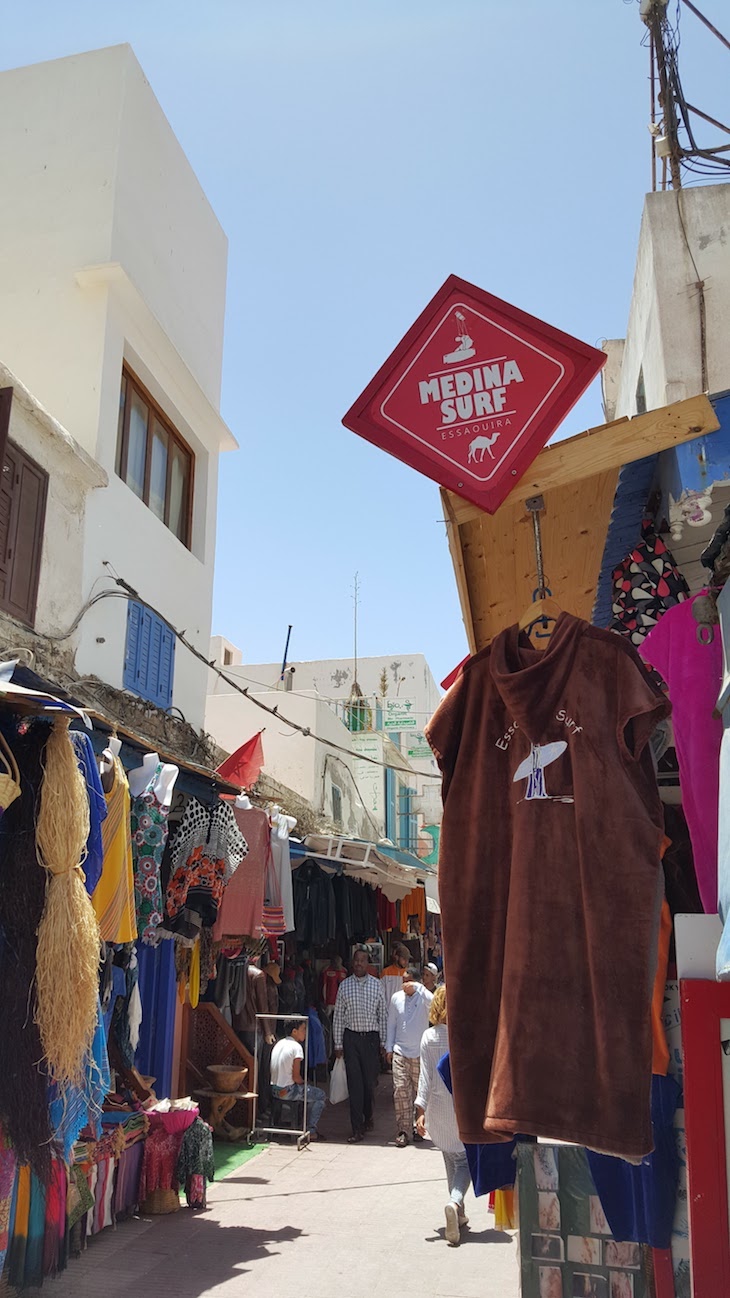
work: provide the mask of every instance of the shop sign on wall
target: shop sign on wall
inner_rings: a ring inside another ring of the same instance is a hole
[[[606,355],[453,275],[447,280],[343,419],[345,426],[489,512],[495,512],[606,361]]]
[[[414,699],[399,698],[391,699],[385,698],[382,703],[383,723],[385,731],[399,731],[417,729],[417,717]]]
[[[408,737],[406,754],[408,759],[413,760],[421,760],[433,758],[433,753],[424,735],[420,732],[416,732]]]

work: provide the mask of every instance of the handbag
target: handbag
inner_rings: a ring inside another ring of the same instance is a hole
[[[349,1093],[347,1081],[346,1068],[344,1058],[340,1057],[335,1060],[330,1077],[329,1102],[332,1105],[343,1102],[344,1100],[348,1099]]]
[[[6,767],[4,771],[0,768],[0,816],[21,793],[20,774],[12,751],[0,732],[0,763]]]
[[[263,932],[268,936],[281,936],[287,932],[279,882],[274,868],[273,853],[269,844],[267,863],[265,900],[263,905],[261,927]]]

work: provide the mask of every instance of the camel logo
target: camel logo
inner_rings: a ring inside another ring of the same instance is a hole
[[[541,745],[531,744],[530,754],[518,767],[513,777],[513,783],[527,779],[527,789],[524,800],[547,800],[565,803],[574,803],[574,797],[551,795],[546,790],[545,769],[558,759],[566,750],[568,746],[564,740]]]
[[[491,436],[478,436],[471,441],[468,448],[468,463],[476,462],[481,463],[484,458],[485,450],[493,461],[492,445],[498,440],[500,435],[498,431]],[[477,461],[477,452],[482,453]]]

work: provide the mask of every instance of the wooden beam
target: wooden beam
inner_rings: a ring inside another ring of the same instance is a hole
[[[539,454],[522,479],[515,486],[495,516],[499,519],[507,507],[536,494],[545,494],[558,487],[567,486],[600,473],[619,469],[626,464],[715,431],[720,425],[708,397],[702,394],[669,406],[587,430],[572,438],[550,445]],[[452,493],[444,493],[448,498],[448,514],[457,526],[480,517],[485,513],[477,506]]]

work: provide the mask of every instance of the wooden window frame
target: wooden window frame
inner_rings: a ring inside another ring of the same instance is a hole
[[[140,499],[150,509],[150,486],[153,434],[153,419],[157,419],[169,438],[165,492],[164,518],[159,520],[171,531],[169,520],[172,465],[172,444],[176,445],[187,457],[189,465],[187,498],[184,503],[185,517],[184,535],[178,538],[187,549],[191,550],[195,471],[195,456],[191,448],[179,434],[149,391],[125,363],[122,369],[120,389],[126,380],[127,386],[121,432],[118,436],[116,455],[116,473],[127,484],[129,441],[129,428],[131,411],[130,388],[134,389],[149,408],[150,416],[148,422],[143,491]]]
[[[31,550],[33,556],[31,580],[28,589],[28,600],[24,610],[14,604],[7,598],[0,600],[0,609],[31,629],[35,627],[42,561],[49,485],[49,473],[17,443],[7,436],[6,426],[3,442],[0,472],[4,472],[7,453],[11,453],[17,462],[25,462],[39,478],[38,512],[35,522]],[[12,507],[11,526],[13,537],[12,555],[10,572],[16,561],[18,546],[18,512],[20,508],[20,497],[15,495]],[[6,414],[9,426],[10,401],[2,412],[3,422]],[[12,398],[12,389],[4,389],[3,393],[10,392]]]

